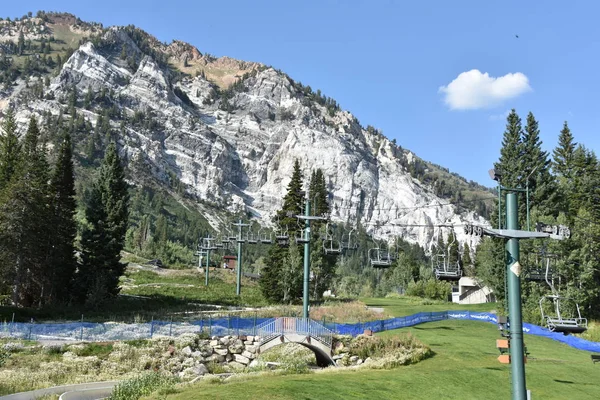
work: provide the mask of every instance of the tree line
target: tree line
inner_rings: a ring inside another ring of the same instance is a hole
[[[128,218],[128,196],[124,173],[114,142],[109,145],[85,201],[83,221],[79,224],[75,218],[77,207],[71,137],[67,130],[50,155],[41,136],[37,120],[32,115],[23,139],[19,140],[18,129],[13,112],[8,110],[2,125],[3,134],[0,138],[0,293],[16,306],[29,307],[63,304],[99,305],[118,293],[118,280],[126,266],[120,262]],[[51,166],[49,161],[51,154],[55,160]]]
[[[284,198],[282,208],[276,212],[273,222],[278,229],[277,234],[287,234],[288,238],[286,245],[282,245],[276,241],[270,246],[264,267],[261,272],[260,285],[263,294],[267,300],[277,303],[293,303],[299,301],[302,297],[303,285],[303,251],[301,245],[297,243],[295,239],[304,235],[304,220],[300,220],[296,216],[305,214],[304,178],[298,159],[294,165],[292,176]],[[308,186],[308,198],[311,202],[311,216],[324,216],[324,220],[311,220],[310,248],[311,284],[310,296],[317,300],[321,299],[324,291],[330,288],[334,275],[337,256],[333,255],[326,255],[323,250],[323,245],[329,238],[327,230],[327,216],[329,212],[328,190],[322,170],[318,169],[312,173]]]
[[[558,144],[551,155],[542,150],[538,123],[531,111],[527,116],[524,127],[518,113],[513,109],[508,116],[499,159],[494,168],[500,172],[500,185],[509,188],[529,188],[530,206],[530,230],[536,222],[555,225],[561,224],[569,227],[572,234],[570,239],[561,241],[542,239],[521,241],[521,263],[525,268],[523,291],[524,317],[533,322],[539,322],[540,316],[538,302],[542,296],[549,294],[551,288],[543,281],[527,280],[528,272],[536,268],[544,270],[549,261],[554,285],[561,295],[572,298],[580,306],[587,317],[600,317],[600,164],[594,152],[577,142],[566,121],[558,137]],[[476,255],[476,275],[496,291],[497,298],[504,302],[505,282],[504,241],[485,238],[478,247]],[[497,209],[491,213],[491,222],[494,227],[505,227],[505,205],[502,199],[500,217]],[[519,194],[519,226],[527,230],[525,194]]]

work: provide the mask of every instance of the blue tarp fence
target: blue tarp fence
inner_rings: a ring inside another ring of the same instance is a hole
[[[355,324],[325,324],[328,328],[340,334],[347,334],[355,336],[363,332],[367,329],[377,332],[413,326],[423,323],[452,319],[481,321],[497,324],[497,315],[483,312],[459,311],[442,311],[440,312],[423,312],[408,316]],[[539,326],[527,323],[523,323],[523,333],[545,337],[561,342],[578,349],[594,352],[600,352],[600,343],[590,341],[574,336],[566,336],[561,333],[552,332]]]
[[[189,322],[153,321],[146,323],[133,323],[129,324],[112,322],[99,323],[81,322],[55,323],[21,323],[5,322],[0,325],[0,337],[8,337],[35,340],[65,340],[100,341],[142,339],[151,338],[156,335],[167,336],[176,336],[186,333],[198,333],[202,332],[218,336],[243,334],[248,335],[255,335],[257,326],[273,318],[243,318],[235,316],[218,318],[208,318]],[[355,336],[362,333],[367,329],[377,332],[414,326],[423,323],[452,319],[482,321],[482,322],[497,323],[497,316],[492,313],[464,311],[441,311],[439,312],[423,312],[408,316],[360,323],[350,324],[324,323],[324,325],[335,333]],[[560,333],[555,333],[536,325],[523,323],[523,333],[550,338],[578,349],[594,352],[600,352],[600,343],[590,341],[574,336],[565,336]]]

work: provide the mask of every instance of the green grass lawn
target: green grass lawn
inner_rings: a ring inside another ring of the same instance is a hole
[[[497,310],[497,303],[489,303],[470,305],[464,305],[448,302],[426,300],[420,298],[405,296],[400,297],[386,298],[363,298],[359,299],[371,307],[383,307],[387,313],[397,317],[406,316],[422,312],[431,312],[451,310],[466,310],[478,312],[488,312]]]
[[[184,400],[200,398],[223,399],[467,399],[491,399],[510,398],[510,366],[501,364],[497,360],[498,352],[495,346],[495,340],[500,337],[496,325],[474,321],[448,320],[380,333],[383,335],[393,335],[399,332],[409,332],[431,347],[435,353],[433,357],[414,365],[388,370],[323,371],[314,374],[247,378],[223,384],[200,384],[168,396],[169,400]],[[592,364],[589,353],[577,350],[549,339],[526,335],[525,342],[531,354],[526,365],[527,387],[532,390],[533,399],[600,399],[600,366]],[[363,299],[371,306],[385,306],[388,313],[400,316],[422,311],[439,311],[453,308],[451,304],[415,305],[413,299]],[[489,311],[495,305],[483,305],[467,308],[474,311]]]

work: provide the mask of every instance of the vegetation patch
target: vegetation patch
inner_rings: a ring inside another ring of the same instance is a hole
[[[143,396],[148,396],[159,389],[173,387],[178,380],[175,378],[157,373],[146,373],[126,380],[116,385],[109,399],[112,400],[136,400]]]
[[[402,334],[391,336],[376,336],[360,335],[355,338],[344,336],[338,337],[334,343],[334,347],[336,355],[333,359],[337,359],[337,364],[343,366],[351,366],[355,365],[362,368],[381,369],[387,369],[416,363],[433,355],[433,351],[427,346],[411,334]]]

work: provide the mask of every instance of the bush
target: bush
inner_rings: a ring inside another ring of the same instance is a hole
[[[137,377],[126,380],[118,384],[114,389],[109,399],[112,400],[136,400],[143,396],[147,396],[153,393],[154,391],[174,385],[177,380],[157,373],[148,373]]]
[[[415,296],[435,300],[442,300],[446,301],[451,295],[452,286],[449,282],[439,281],[432,279],[425,280],[427,281],[422,280],[409,283],[406,294],[410,296]]]
[[[4,365],[8,359],[9,359],[10,355],[9,351],[5,350],[4,348],[0,348],[0,367],[4,366]]]

